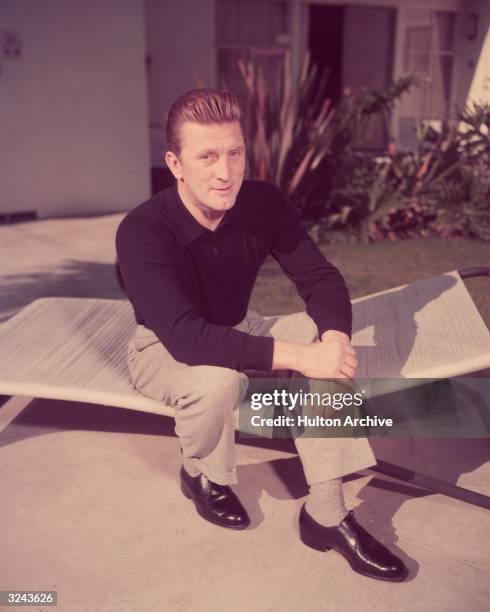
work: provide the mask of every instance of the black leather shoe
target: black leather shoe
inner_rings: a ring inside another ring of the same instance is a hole
[[[353,570],[363,575],[378,579],[402,582],[408,575],[408,570],[403,562],[372,536],[357,522],[351,510],[341,523],[335,527],[325,527],[316,522],[307,512],[303,504],[299,517],[300,537],[303,543],[316,550],[323,551],[334,549],[345,557]]]
[[[210,480],[203,474],[196,477],[190,476],[182,466],[180,473],[180,481],[182,493],[188,498],[193,500],[197,511],[203,518],[217,525],[233,529],[246,529],[250,524],[250,519],[245,509],[235,494],[229,486],[216,484]]]

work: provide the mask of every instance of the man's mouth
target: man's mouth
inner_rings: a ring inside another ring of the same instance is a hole
[[[233,185],[230,185],[226,187],[214,188],[213,189],[220,192],[225,193],[231,190],[232,186]]]

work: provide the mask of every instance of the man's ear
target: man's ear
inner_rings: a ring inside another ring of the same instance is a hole
[[[167,165],[169,169],[177,180],[182,180],[182,169],[180,161],[175,153],[171,151],[167,151],[164,158]]]

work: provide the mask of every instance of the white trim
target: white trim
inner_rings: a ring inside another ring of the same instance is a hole
[[[403,37],[404,33],[405,13],[405,6],[398,6],[396,11],[395,26],[393,49],[393,72],[392,77],[394,82],[401,77],[403,73],[402,65],[403,59],[403,53],[404,41]],[[394,108],[391,114],[391,133],[396,143],[399,143],[399,114],[398,105],[395,104]]]
[[[461,99],[460,83],[462,64],[462,53],[464,36],[465,14],[461,11],[455,13],[454,24],[454,35],[453,58],[453,66],[450,90],[450,98],[449,103],[450,113],[454,112],[456,103],[457,104],[463,107],[466,101]]]
[[[291,61],[291,73],[294,84],[301,70],[304,55],[306,51],[307,44],[306,44],[308,25],[308,15],[307,4],[301,0],[289,0],[290,6],[290,39]]]

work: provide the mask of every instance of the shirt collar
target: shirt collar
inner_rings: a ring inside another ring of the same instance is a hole
[[[176,236],[178,242],[180,246],[184,246],[206,233],[211,233],[211,231],[200,224],[198,222],[188,210],[183,203],[178,192],[176,183],[171,188],[172,215],[174,219]],[[237,196],[234,206],[226,212],[218,228],[228,225],[235,225],[237,226],[244,225],[242,206],[242,187]]]

